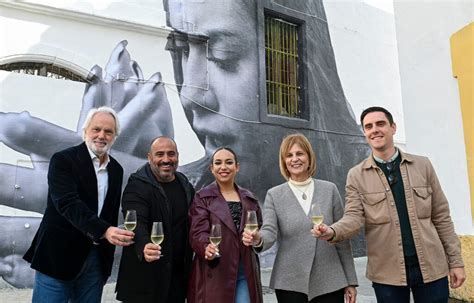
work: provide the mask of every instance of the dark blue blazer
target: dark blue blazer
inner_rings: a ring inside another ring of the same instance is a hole
[[[83,143],[54,154],[50,161],[48,175],[48,191],[47,206],[42,221],[30,247],[23,258],[30,263],[32,268],[42,273],[57,279],[66,280],[72,280],[78,275],[94,243],[99,243],[98,247],[100,252],[104,277],[110,276],[112,267],[115,247],[105,239],[101,239],[108,227],[117,225],[123,175],[123,169],[117,161],[111,157],[108,167],[108,190],[100,216],[97,215],[98,205],[97,179],[87,146]]]

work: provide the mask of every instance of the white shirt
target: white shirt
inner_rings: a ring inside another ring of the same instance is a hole
[[[288,183],[290,187],[301,206],[304,212],[308,215],[310,210],[312,198],[313,198],[314,188],[314,182],[312,177],[311,177],[306,180],[301,182],[295,181],[290,178],[288,181]],[[303,199],[303,195],[305,195],[307,199]]]
[[[108,188],[108,174],[107,167],[110,161],[107,153],[106,155],[106,159],[104,163],[100,166],[100,160],[97,155],[96,155],[88,148],[89,153],[93,164],[96,175],[97,182],[98,196],[98,215],[99,217],[104,203]]]

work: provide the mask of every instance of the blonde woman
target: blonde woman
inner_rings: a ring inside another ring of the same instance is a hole
[[[248,246],[252,245],[263,251],[271,247],[279,239],[279,245],[269,286],[275,290],[278,302],[283,303],[314,303],[334,303],[355,302],[357,281],[350,243],[346,241],[335,245],[317,239],[310,233],[313,226],[311,218],[311,211],[317,211],[327,225],[340,219],[343,214],[343,204],[336,185],[330,182],[312,178],[316,171],[316,156],[307,138],[301,134],[293,134],[284,138],[281,144],[279,162],[281,174],[288,181],[267,191],[264,207],[262,230],[253,233],[246,231],[243,235],[243,243]]]

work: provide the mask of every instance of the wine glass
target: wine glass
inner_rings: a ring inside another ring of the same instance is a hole
[[[151,242],[156,245],[160,245],[163,242],[164,238],[163,226],[162,222],[153,222],[151,233]],[[163,257],[162,253],[159,257]]]
[[[319,225],[319,224],[323,223],[324,217],[322,213],[321,212],[320,207],[318,203],[314,203],[311,206],[311,208],[310,212],[312,223],[315,225]]]
[[[136,228],[137,222],[137,220],[136,211],[131,209],[132,210],[127,210],[125,217],[124,224],[124,228],[127,230],[132,231]]]
[[[216,246],[218,246],[220,243],[222,239],[221,229],[221,225],[219,224],[213,224],[211,228],[209,239],[212,244]],[[214,256],[217,258],[221,256],[218,251],[217,251]]]
[[[245,230],[246,230],[252,233],[258,230],[258,223],[257,218],[256,211],[252,210],[248,210],[250,211],[247,211],[247,218],[245,226]]]

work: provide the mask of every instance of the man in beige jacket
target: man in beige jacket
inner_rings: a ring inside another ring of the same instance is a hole
[[[428,158],[404,153],[394,146],[393,137],[396,131],[396,125],[390,112],[381,107],[370,107],[361,113],[361,124],[368,143],[372,150],[372,154],[348,172],[346,187],[346,205],[343,218],[330,226],[322,224],[312,229],[316,237],[333,242],[339,242],[353,236],[364,226],[368,250],[367,276],[372,282],[378,302],[401,303],[410,301],[410,290],[416,302],[447,302],[449,294],[448,277],[449,273],[451,288],[461,287],[465,279],[464,266],[461,255],[460,241],[455,233],[447,201],[434,170]]]

